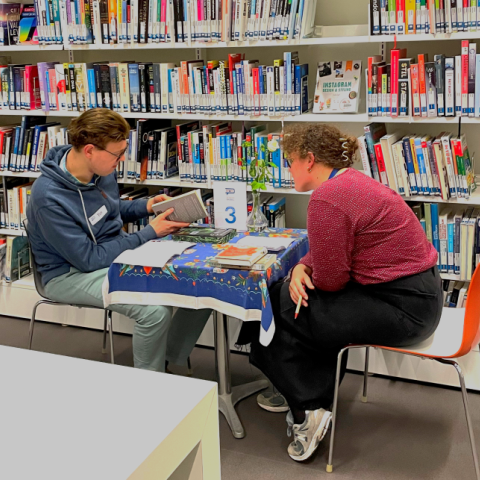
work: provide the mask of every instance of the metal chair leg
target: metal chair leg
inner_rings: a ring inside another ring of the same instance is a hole
[[[333,405],[331,425],[331,430],[329,452],[328,461],[326,469],[327,473],[331,473],[333,470],[333,453],[336,421],[338,402],[338,395],[340,379],[341,372],[341,368],[343,353],[350,347],[346,347],[339,352],[338,356],[336,373]]]
[[[188,370],[187,372],[187,376],[192,377],[193,375],[193,369],[192,369],[190,357],[188,357],[187,360],[187,366]]]
[[[107,351],[106,347],[107,339],[108,319],[108,310],[105,310],[104,315],[104,320],[103,339],[102,354],[105,354]]]
[[[34,324],[36,316],[36,312],[39,305],[44,304],[50,304],[54,303],[47,300],[39,300],[34,306],[29,327],[29,341],[28,348],[30,351],[32,347],[34,328]]]
[[[476,477],[477,480],[480,480],[480,471],[478,457],[477,453],[475,440],[472,423],[469,410],[467,394],[463,372],[462,372],[461,368],[457,362],[453,360],[441,359],[437,359],[441,363],[448,364],[454,366],[457,371],[461,388],[468,430],[469,436],[472,452],[473,458]]]
[[[109,333],[110,347],[110,351],[111,363],[113,364],[115,363],[114,358],[114,352],[113,333],[113,328],[112,313],[109,309],[108,311],[108,315]]]
[[[369,363],[369,359],[370,347],[366,347],[365,358],[364,382],[363,385],[363,394],[361,398],[362,403],[367,403],[367,387],[368,377]]]

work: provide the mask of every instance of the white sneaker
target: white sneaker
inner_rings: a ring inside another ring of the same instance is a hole
[[[300,425],[293,423],[293,417],[290,411],[287,415],[287,423],[288,427],[287,432],[290,436],[293,430],[294,440],[288,447],[288,453],[291,458],[296,461],[304,461],[312,455],[327,432],[331,421],[332,416],[331,412],[323,409],[319,409],[314,411],[306,411],[306,417],[304,423]]]

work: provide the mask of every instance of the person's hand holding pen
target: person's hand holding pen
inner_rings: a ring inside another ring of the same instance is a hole
[[[289,289],[290,295],[293,302],[297,305],[296,316],[298,315],[299,307],[300,305],[307,307],[308,296],[305,286],[309,289],[314,289],[311,279],[312,270],[308,267],[302,264],[299,264],[293,269],[290,282]]]

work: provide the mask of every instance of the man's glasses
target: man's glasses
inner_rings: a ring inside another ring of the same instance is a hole
[[[291,158],[285,157],[285,159],[287,163],[289,168],[293,167],[292,166],[293,160]]]
[[[115,159],[118,161],[119,161],[121,157],[125,155],[125,154],[128,149],[128,147],[127,147],[119,154],[111,152],[106,149],[94,144],[93,144],[95,147],[108,153],[117,158]]]

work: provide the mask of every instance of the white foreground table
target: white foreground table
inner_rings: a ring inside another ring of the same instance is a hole
[[[0,479],[11,480],[43,479],[54,480],[120,480],[124,479],[165,480],[171,476],[172,480],[220,480],[220,462],[217,385],[211,382],[25,350],[0,346]]]

